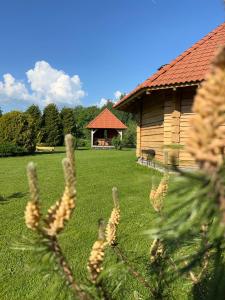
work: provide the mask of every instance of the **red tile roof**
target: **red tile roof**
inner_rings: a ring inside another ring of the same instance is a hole
[[[218,47],[225,44],[225,22],[218,27],[207,35],[202,39],[171,62],[163,67],[141,84],[136,87],[133,91],[124,97],[118,102],[113,107],[118,107],[132,96],[143,89],[150,88],[154,88],[167,86],[171,86],[188,83],[196,83],[201,82],[204,78],[210,66],[212,60]]]
[[[98,116],[89,123],[86,127],[90,129],[92,128],[93,129],[126,129],[127,127],[112,113],[109,109],[105,108]]]

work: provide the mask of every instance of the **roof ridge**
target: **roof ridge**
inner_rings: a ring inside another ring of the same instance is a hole
[[[218,26],[212,31],[207,34],[197,42],[193,44],[193,45],[183,52],[176,58],[174,59],[168,64],[160,70],[160,71],[146,79],[145,83],[146,85],[146,81],[151,82],[153,82],[163,74],[164,74],[170,69],[178,62],[179,62],[192,52],[192,51],[197,49],[198,47],[202,45],[207,41],[213,37],[214,35],[218,34],[218,33],[223,26],[225,26],[225,22]]]
[[[105,111],[109,111],[109,110],[107,107],[101,111],[93,120],[89,122],[87,126],[91,126],[93,122],[97,120],[103,113]]]
[[[88,123],[88,125],[86,125],[86,128],[90,128],[91,126],[95,126],[92,124],[94,124],[101,118],[104,113],[108,113],[108,117],[110,118],[110,117],[114,119],[114,122],[117,122],[118,128],[124,128],[124,129],[128,127],[115,115],[115,114],[106,107],[106,108],[101,111],[93,120]]]

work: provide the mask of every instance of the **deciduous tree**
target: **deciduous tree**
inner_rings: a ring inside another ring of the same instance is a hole
[[[19,112],[18,111],[14,111],[4,114],[0,119],[0,143],[9,143],[22,147],[28,152],[34,152],[36,144],[35,141],[35,127],[33,121],[33,120],[28,114]]]

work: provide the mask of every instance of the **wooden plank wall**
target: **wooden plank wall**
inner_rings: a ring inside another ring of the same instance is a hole
[[[138,109],[136,109],[137,124],[137,142],[136,155],[140,158],[142,149],[154,149],[156,153],[156,159],[164,163],[164,151],[168,151],[170,155],[175,153],[179,165],[183,167],[191,167],[195,166],[195,163],[185,147],[189,134],[191,124],[190,120],[193,114],[191,109],[195,92],[195,88],[186,88],[172,91],[172,89],[166,91],[156,92],[150,95],[145,95],[141,100]],[[173,144],[181,144],[184,148],[178,151],[166,150],[166,145],[170,145]]]
[[[154,149],[156,153],[155,158],[160,161],[163,161],[163,154],[164,132],[164,128],[163,124],[164,120],[164,98],[160,95],[156,95],[153,97],[147,94],[143,100],[141,125],[140,144],[141,149]]]
[[[136,123],[137,121],[136,134],[136,157],[140,157],[141,155],[141,116],[142,108],[141,110],[142,104],[141,102],[140,105],[136,108],[137,110],[135,115]]]
[[[176,161],[178,162],[179,158],[179,151],[175,150],[173,150],[166,146],[170,146],[172,144],[179,144],[180,138],[180,93],[175,90],[170,90],[165,93],[164,110],[164,151],[168,153],[169,162],[172,160],[170,159],[172,155],[176,157]]]
[[[168,93],[168,91],[165,95],[164,106],[164,145],[170,145],[172,141],[172,117],[173,109],[174,109],[172,101],[173,101],[172,93]]]
[[[194,95],[194,91],[190,91],[184,91],[182,94],[181,108],[180,129],[180,143],[184,148],[180,150],[179,161],[180,161],[179,165],[183,167],[187,167],[187,166],[191,167],[195,166],[195,163],[193,158],[188,152],[186,148],[186,144],[189,137],[190,137],[189,133],[190,131],[191,123],[190,121],[193,114],[191,110],[193,102]]]

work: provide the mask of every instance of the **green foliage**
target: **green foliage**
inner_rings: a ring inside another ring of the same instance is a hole
[[[76,140],[75,138],[75,147],[76,149],[85,147],[86,148],[90,149],[91,148],[91,144],[90,139],[77,138]]]
[[[26,151],[30,153],[34,152],[36,144],[35,139],[35,126],[33,122],[33,119],[28,115],[24,113],[23,113],[15,111],[13,112],[7,113],[3,115],[0,119],[0,143],[9,143],[24,148],[25,150]]]
[[[126,147],[135,147],[136,143],[136,122],[132,120],[130,120],[127,125],[127,129],[123,132],[123,145]]]
[[[193,173],[182,173],[182,176],[174,178],[175,185],[171,189],[168,196],[170,200],[170,208],[165,216],[156,223],[156,229],[152,229],[150,232],[152,236],[170,240],[188,237],[191,233],[194,236],[199,234],[202,224],[210,224],[208,231],[208,236],[210,240],[215,241],[224,234],[224,228],[220,223],[220,212],[217,203],[214,201],[216,194],[214,187],[209,179],[201,173],[191,174]],[[163,230],[159,229],[163,227]]]
[[[48,104],[50,105],[46,106],[43,112],[42,121],[42,125],[41,142],[47,143],[50,146],[54,146],[61,145],[63,140],[62,133],[62,125],[61,120],[58,109],[57,108],[55,104]]]
[[[86,129],[86,125],[98,115],[106,106],[111,111],[123,122],[127,125],[128,129],[124,131],[123,142],[124,146],[133,148],[136,143],[136,126],[132,114],[115,110],[113,107],[114,103],[109,100],[105,106],[100,109],[96,106],[92,106],[88,107],[78,106],[74,108],[62,108],[60,114],[55,104],[51,104],[46,106],[42,114],[38,106],[33,104],[25,112],[30,118],[34,127],[36,143],[52,146],[63,145],[63,135],[70,133],[76,137],[78,147],[90,147],[90,130]]]
[[[21,147],[13,144],[7,143],[1,143],[0,146],[0,157],[11,156],[21,155],[27,152],[26,151],[23,147]]]
[[[33,104],[29,107],[28,108],[26,111],[27,114],[29,114],[33,121],[35,129],[35,133],[37,142],[39,142],[38,138],[40,134],[41,126],[41,119],[42,115],[40,110],[38,106]]]
[[[74,108],[74,112],[76,123],[76,138],[90,138],[90,130],[88,130],[84,127],[92,120],[100,113],[100,109],[96,106],[85,107],[81,106],[78,106]]]
[[[130,121],[134,120],[134,116],[130,113],[124,111],[120,111],[118,110],[113,108],[113,107],[115,103],[113,101],[109,100],[108,100],[106,105],[104,105],[101,109],[101,111],[105,109],[106,108],[107,108],[125,124],[129,124]]]
[[[121,150],[122,148],[122,142],[120,136],[116,136],[118,137],[113,137],[112,141],[112,145],[114,146],[116,150]]]
[[[75,136],[76,136],[76,125],[75,116],[74,112],[72,108],[67,108],[65,107],[61,110],[60,115],[62,121],[63,133],[64,137],[67,134],[71,134]]]
[[[152,238],[158,238],[164,241],[168,246],[168,253],[170,257],[177,247],[180,251],[174,260],[176,267],[176,277],[190,274],[189,272],[201,274],[201,270],[205,270],[201,275],[197,276],[198,280],[193,289],[193,293],[194,299],[223,299],[224,295],[225,267],[225,260],[224,256],[225,244],[224,239],[225,227],[222,221],[222,212],[219,206],[218,195],[218,189],[223,189],[225,180],[225,169],[223,165],[218,173],[211,177],[201,172],[189,173],[191,172],[184,172],[176,168],[180,176],[175,177],[171,188],[167,197],[167,207],[166,211],[159,219],[155,220],[153,228],[146,232]]]

